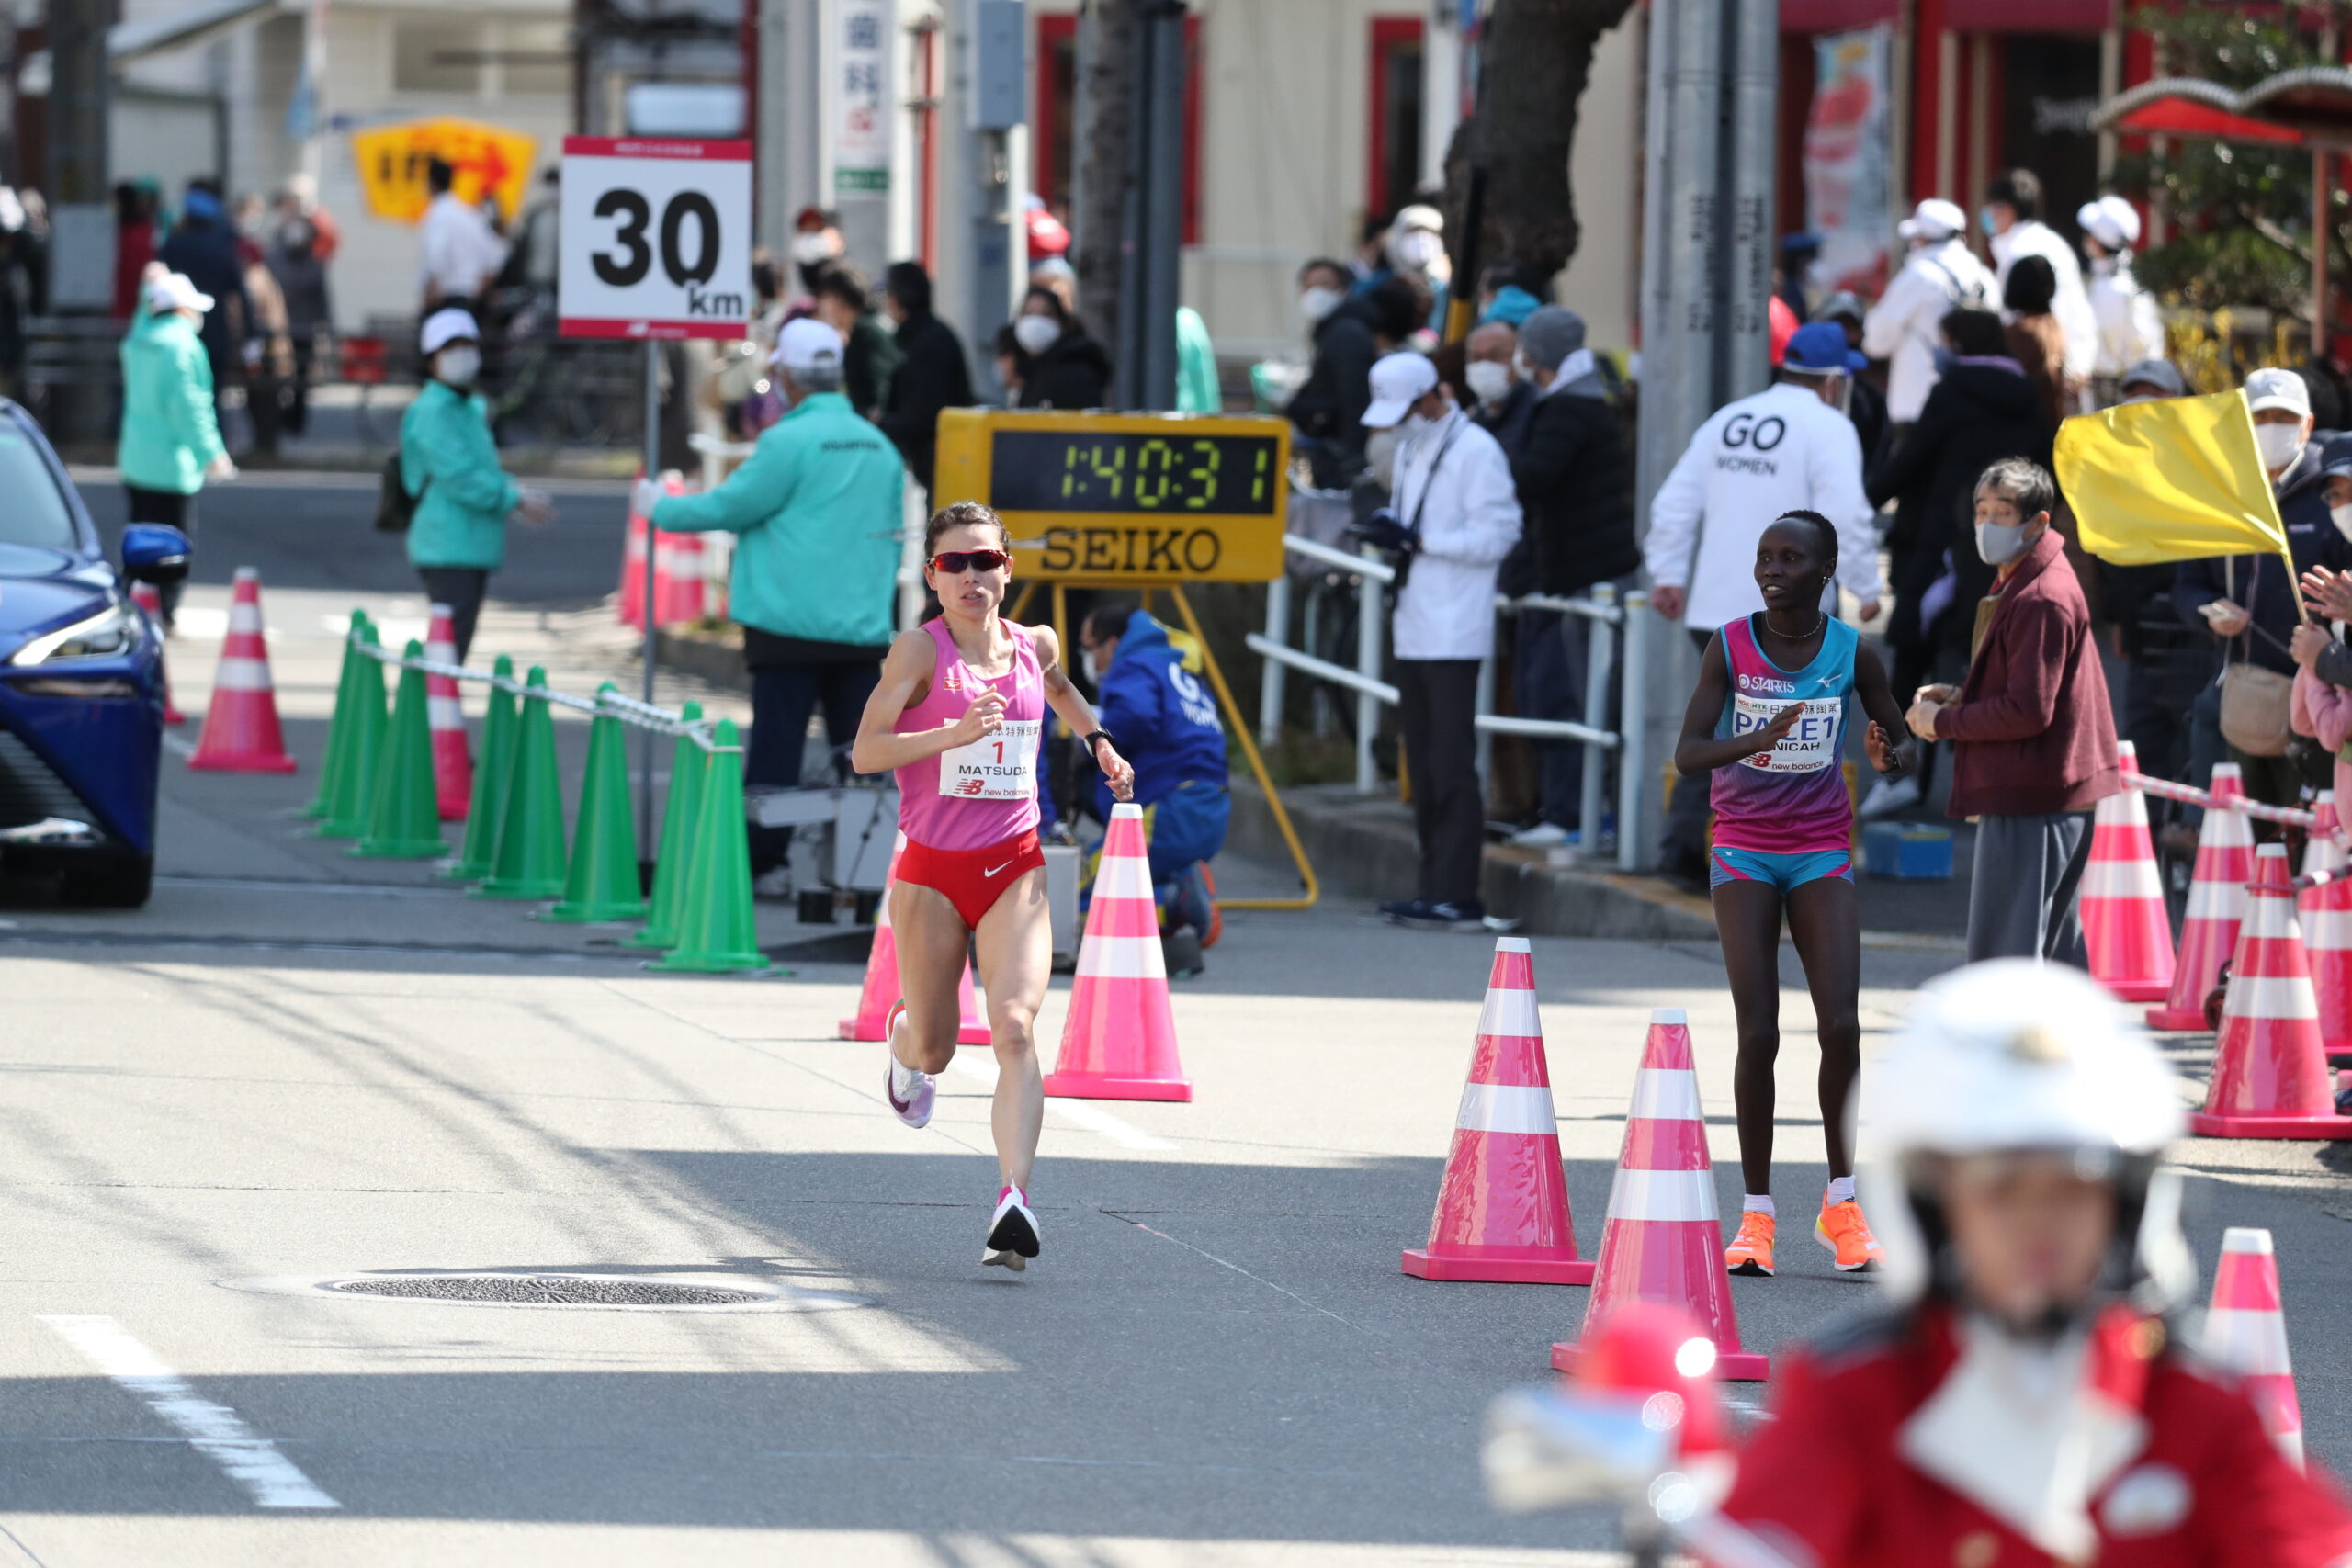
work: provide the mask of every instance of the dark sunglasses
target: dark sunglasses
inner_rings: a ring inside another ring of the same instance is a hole
[[[1011,564],[1011,556],[991,548],[967,551],[946,551],[934,556],[930,563],[934,570],[945,575],[958,575],[968,570],[986,572],[1006,568]]]

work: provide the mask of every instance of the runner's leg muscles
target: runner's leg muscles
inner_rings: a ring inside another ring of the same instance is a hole
[[[1859,905],[1856,886],[1841,877],[1821,877],[1794,888],[1788,898],[1791,936],[1806,975],[1817,1021],[1820,1055],[1818,1091],[1831,1179],[1852,1174],[1849,1131],[1855,1111],[1853,1097],[1859,1075]]]
[[[1000,1074],[990,1120],[1003,1180],[1025,1192],[1031,1177],[1043,1120],[1042,1077],[1034,1039],[1034,1022],[1047,988],[1051,968],[1051,931],[1044,867],[1037,867],[1018,877],[982,919],[976,933],[978,965]]]
[[[929,1074],[943,1072],[955,1055],[960,1021],[959,987],[967,951],[967,931],[951,902],[935,889],[899,879],[891,888],[891,922],[897,948],[900,994],[907,1010],[890,1043],[899,1064]]]
[[[1779,997],[1778,949],[1781,913],[1781,895],[1770,883],[1735,879],[1713,889],[1712,899],[1736,1019],[1737,1048],[1735,1073],[1735,1092],[1745,1193],[1768,1196],[1773,1144]]]

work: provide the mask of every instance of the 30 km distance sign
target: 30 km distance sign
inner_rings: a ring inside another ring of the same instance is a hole
[[[626,138],[566,137],[562,166],[560,237],[560,332],[563,336],[654,340],[741,338],[751,309],[752,161],[749,141],[691,141]]]

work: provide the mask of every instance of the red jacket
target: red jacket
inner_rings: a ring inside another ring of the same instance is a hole
[[[1904,1426],[1938,1388],[1959,1357],[1947,1310],[1930,1306],[1916,1316],[1876,1319],[1823,1349],[1776,1358],[1774,1415],[1739,1455],[1736,1481],[1723,1510],[1799,1561],[1827,1568],[2047,1568],[2054,1560],[1978,1504],[1913,1466],[1898,1447]],[[2352,1514],[2335,1487],[2294,1469],[2262,1429],[2254,1407],[2235,1387],[2166,1346],[2161,1323],[2117,1309],[2096,1329],[2086,1380],[2147,1422],[2146,1442],[2094,1496],[2098,1568],[2323,1568],[2352,1559]]]
[[[1958,818],[1983,815],[2037,816],[2086,808],[2120,787],[2117,743],[2102,665],[2093,640],[2087,606],[2055,528],[2045,530],[1999,592],[1983,645],[1973,660],[1958,703],[1939,710],[1935,722],[1937,738],[1955,741],[1949,814]]]

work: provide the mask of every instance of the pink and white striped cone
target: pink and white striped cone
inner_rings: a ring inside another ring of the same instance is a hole
[[[473,782],[469,745],[458,682],[454,677],[427,673],[425,680],[428,717],[438,815],[442,821],[464,820],[470,807]],[[453,665],[458,662],[454,636],[453,613],[448,605],[431,604],[425,651],[427,659]]]
[[[227,633],[217,667],[211,698],[197,749],[187,762],[190,770],[288,773],[297,772],[297,761],[287,753],[271,680],[256,570],[249,567],[237,569]]]
[[[875,929],[856,1015],[838,1022],[839,1039],[878,1043],[888,1037],[887,1021],[890,1010],[902,996],[889,909],[899,858],[908,842],[903,832],[897,835],[883,890],[877,904]],[[959,982],[959,1026],[957,1039],[960,1045],[984,1045],[991,1043],[990,1030],[978,1005],[968,956]]]
[[[158,588],[152,583],[137,582],[130,587],[130,599],[145,614],[153,636],[162,637],[161,597]],[[175,727],[185,724],[186,716],[175,704],[172,696],[166,658],[160,640],[158,646],[158,678],[162,692],[164,725]]]
[[[645,555],[650,536],[655,553],[655,617],[657,626],[697,618],[700,614],[700,539],[695,536],[674,536],[651,529],[648,519],[637,511],[632,500],[627,528],[618,596],[618,617],[622,625],[641,628],[644,625]],[[668,586],[673,557],[665,552],[665,544],[682,537],[695,537],[695,614],[682,616],[670,614],[672,595]],[[662,482],[665,494],[684,494],[684,484],[673,476],[665,476]]]
[[[2298,902],[2306,953],[2318,1002],[2321,1034],[2330,1058],[2352,1057],[2352,878],[2330,882],[2301,893]],[[2315,822],[2308,837],[2302,868],[2304,874],[2341,871],[2347,863],[2333,790],[2322,790],[2313,807]]]
[[[1761,1382],[1769,1375],[1769,1357],[1742,1349],[1729,1280],[1687,1016],[1681,1009],[1658,1009],[1653,1012],[1607,1214],[1583,1334],[1589,1337],[1621,1303],[1634,1300],[1663,1303],[1687,1311],[1704,1327],[1718,1349],[1717,1373],[1732,1381]],[[1551,1364],[1559,1371],[1573,1371],[1582,1341],[1555,1343]]]
[[[1095,879],[1056,1069],[1043,1079],[1046,1095],[1065,1098],[1190,1101],[1193,1089],[1182,1067],[1159,931],[1159,917],[1146,849],[1141,807],[1132,803],[1115,804]]]
[[[645,591],[644,566],[649,525],[645,517],[637,511],[632,501],[626,526],[624,556],[619,577],[617,616],[623,626],[642,628]]]
[[[655,531],[656,565],[656,625],[668,626],[698,621],[705,611],[705,544],[698,533],[673,533]]]
[[[1428,1280],[1586,1285],[1591,1282],[1595,1265],[1577,1255],[1533,983],[1530,943],[1524,938],[1498,938],[1470,1066],[1427,1246],[1402,1253],[1403,1272]]]
[[[2303,1462],[2302,1424],[2291,1370],[2282,1297],[2269,1230],[2232,1226],[2225,1231],[2201,1344],[2204,1354],[2243,1378],[2245,1390],[2260,1415],[2265,1430],[2299,1468]]]
[[[2272,842],[2257,848],[2256,876],[2232,969],[2205,1105],[2188,1119],[2194,1134],[2214,1137],[2340,1139],[2352,1136],[2352,1118],[2337,1114],[2318,1020],[2318,1007],[2305,957],[2283,846]]]
[[[2216,984],[2222,964],[2232,957],[2246,903],[2245,885],[2254,877],[2254,840],[2249,818],[2241,810],[2208,809],[2203,816],[2170,992],[2164,1005],[2149,1010],[2145,1021],[2151,1029],[2200,1031],[2206,1029],[2205,998]],[[2234,763],[2217,763],[2212,769],[2208,791],[2216,798],[2244,798],[2240,770]]]
[[[2127,782],[2137,773],[2134,744],[2122,740],[2118,749],[2127,785],[2097,804],[2092,829],[2093,839],[2078,899],[2090,974],[2122,1001],[2160,1003],[2167,998],[2175,969],[2172,933],[2142,792]]]

